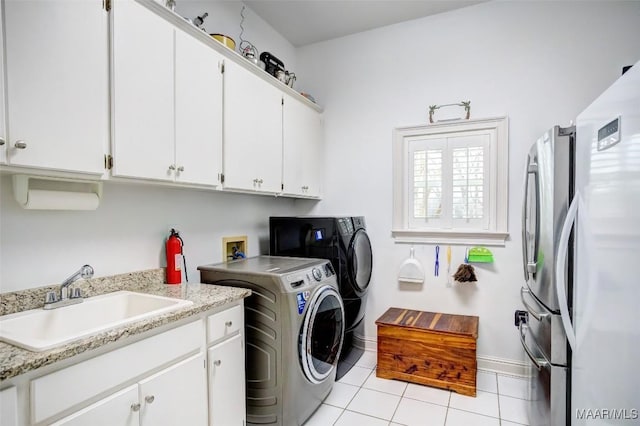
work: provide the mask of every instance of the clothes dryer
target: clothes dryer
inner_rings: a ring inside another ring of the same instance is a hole
[[[266,256],[259,256],[220,264],[200,266],[201,282],[227,286],[250,288],[253,294],[245,300],[245,315],[247,424],[266,425],[302,425],[318,407],[331,390],[336,376],[336,366],[343,342],[345,323],[344,308],[338,289],[335,271],[327,260],[317,259]]]

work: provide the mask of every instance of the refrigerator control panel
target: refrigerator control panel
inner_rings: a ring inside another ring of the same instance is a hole
[[[598,132],[597,150],[602,151],[607,149],[615,145],[620,142],[620,125],[621,117],[619,116],[599,129]]]

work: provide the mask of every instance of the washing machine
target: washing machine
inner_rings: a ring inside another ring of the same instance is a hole
[[[223,263],[198,267],[202,282],[226,286],[250,288],[253,294],[245,300],[246,388],[247,424],[264,425],[302,425],[318,407],[331,390],[336,378],[336,366],[343,342],[345,327],[345,313],[333,266],[327,260],[319,259],[267,256],[260,256]]]
[[[296,217],[270,217],[270,255],[321,258],[329,260],[336,271],[339,290],[344,302],[346,319],[345,343],[339,360],[337,376],[338,379],[348,372],[361,356],[364,350],[354,344],[354,335],[364,336],[364,320],[367,297],[372,274],[373,258],[371,244],[367,234],[364,217],[353,217],[345,216],[335,217],[300,216]]]

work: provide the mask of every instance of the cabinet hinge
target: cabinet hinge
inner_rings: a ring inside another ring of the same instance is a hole
[[[281,190],[284,190],[284,185],[285,184],[281,183]]]
[[[223,173],[221,173],[218,175],[220,183],[224,183],[225,178]]]
[[[108,12],[111,10],[111,0],[103,0],[103,9]]]
[[[104,155],[104,165],[105,169],[110,170],[113,168],[113,157],[110,155]]]
[[[284,98],[282,98],[281,101],[281,105],[284,105]]]
[[[225,63],[226,62],[222,61],[220,68],[222,74],[224,74],[225,70]]]

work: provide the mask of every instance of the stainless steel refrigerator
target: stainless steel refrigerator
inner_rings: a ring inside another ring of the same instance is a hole
[[[620,78],[577,117],[576,126],[569,128],[555,127],[544,134],[530,149],[525,170],[523,212],[523,267],[525,284],[520,291],[525,311],[516,311],[515,322],[519,329],[521,342],[532,365],[528,406],[530,425],[639,424],[640,396],[640,371],[637,365],[640,358],[640,279],[636,278],[636,265],[640,266],[640,62]]]

